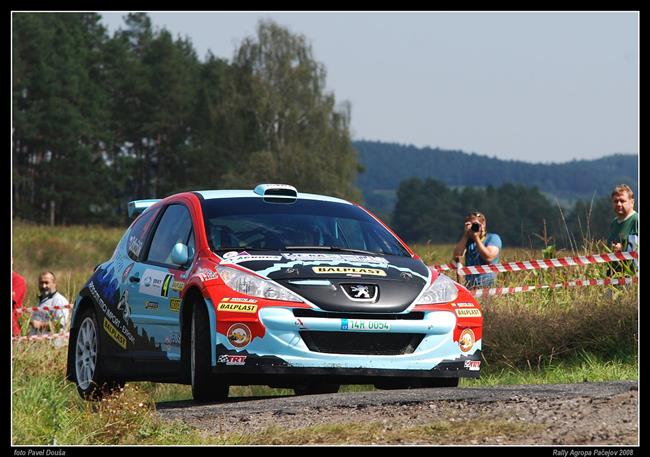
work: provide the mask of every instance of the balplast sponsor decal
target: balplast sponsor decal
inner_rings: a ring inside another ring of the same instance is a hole
[[[127,328],[126,325],[121,322],[118,316],[115,315],[112,311],[106,304],[97,291],[94,282],[91,281],[88,286],[91,294],[105,315],[115,328],[121,330],[121,332],[133,345],[135,342],[135,338]]]
[[[465,308],[463,309],[456,309],[455,311],[458,317],[481,317],[481,314],[482,315],[480,310],[476,308]]]
[[[480,360],[466,360],[464,363],[464,367],[469,370],[472,371],[479,371],[481,362]]]
[[[119,345],[124,349],[126,349],[126,337],[109,321],[107,317],[103,317],[103,327],[107,334]]]
[[[312,267],[313,272],[317,274],[335,274],[358,275],[383,276],[386,276],[386,272],[385,270],[370,268],[346,267],[322,266],[318,266],[316,267]]]
[[[218,311],[232,312],[255,313],[257,310],[257,305],[244,303],[221,302],[218,306]]]

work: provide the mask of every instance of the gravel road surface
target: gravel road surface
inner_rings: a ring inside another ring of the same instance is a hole
[[[453,424],[463,431],[463,424],[505,424],[503,433],[487,426],[484,433],[440,435],[436,436],[395,438],[395,433],[386,433],[386,439],[371,444],[481,444],[596,445],[635,445],[639,444],[638,427],[638,385],[636,381],[596,383],[524,385],[470,388],[421,389],[339,393],[322,395],[257,398],[233,398],[224,403],[214,404],[198,404],[191,402],[164,402],[157,405],[158,414],[168,420],[179,420],[212,435],[245,434],[260,433],[274,425],[291,430],[334,424],[380,423],[389,431],[418,424]],[[520,433],[508,432],[514,426]]]

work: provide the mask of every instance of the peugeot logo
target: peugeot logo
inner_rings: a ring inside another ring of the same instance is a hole
[[[369,286],[363,285],[354,285],[352,286],[351,287],[351,291],[354,298],[370,298]]]
[[[374,302],[377,300],[379,287],[373,284],[341,284],[341,288],[345,294],[350,300],[358,302]]]

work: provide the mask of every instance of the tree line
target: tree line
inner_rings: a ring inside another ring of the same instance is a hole
[[[392,216],[392,227],[404,241],[415,243],[455,243],[461,237],[465,215],[477,211],[486,215],[488,232],[499,234],[505,246],[543,248],[551,245],[558,248],[575,249],[606,238],[609,225],[614,216],[609,196],[590,200],[579,200],[569,211],[556,204],[552,204],[537,187],[529,187],[519,184],[508,183],[498,187],[489,186],[485,188],[467,187],[461,189],[449,187],[443,182],[432,179],[411,178],[401,182],[397,192],[397,200]]]
[[[638,154],[615,154],[593,160],[575,160],[563,163],[544,164],[500,159],[454,150],[445,150],[437,148],[418,148],[414,146],[374,141],[355,141],[353,145],[359,153],[359,159],[367,172],[359,175],[357,181],[369,207],[380,214],[387,215],[391,213],[396,200],[396,191],[401,181],[413,177],[435,179],[454,187],[469,186],[473,187],[498,186],[508,183],[536,186],[545,194],[558,199],[565,206],[573,205],[578,199],[589,200],[608,196],[614,186],[620,183],[628,183],[636,193],[638,189]],[[399,157],[399,166],[397,166],[395,157]]]
[[[268,20],[258,23],[255,36],[246,37],[235,51],[231,62],[210,54],[201,62],[189,39],[175,38],[165,29],[154,28],[147,13],[127,14],[124,27],[110,36],[97,13],[13,13],[12,54],[12,114],[13,118],[12,183],[13,216],[34,222],[57,224],[90,223],[119,224],[125,222],[127,201],[145,198],[160,198],[179,191],[220,188],[251,188],[259,182],[288,182],[302,191],[323,193],[360,201],[361,194],[353,182],[361,169],[350,136],[350,107],[337,103],[334,94],[325,91],[326,69],[317,61],[307,40]]]

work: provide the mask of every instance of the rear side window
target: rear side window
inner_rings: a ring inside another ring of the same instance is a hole
[[[133,260],[138,260],[146,239],[149,230],[159,211],[159,207],[154,210],[148,210],[141,214],[139,218],[135,220],[129,233],[127,244],[127,248],[128,256]]]
[[[185,206],[176,204],[168,206],[162,217],[153,237],[147,259],[148,262],[157,263],[168,265],[173,265],[171,258],[172,250],[177,243],[182,243],[186,245],[194,244],[194,239],[190,214]],[[189,251],[191,257],[193,249]],[[193,248],[192,245],[187,247]]]

